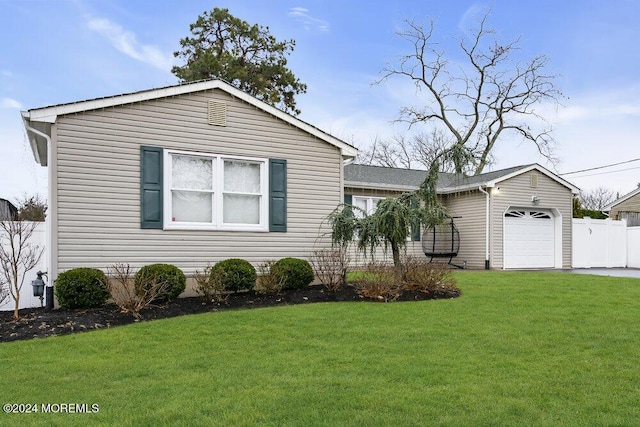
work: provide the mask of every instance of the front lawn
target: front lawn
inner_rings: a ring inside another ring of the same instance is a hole
[[[640,280],[557,273],[513,272],[456,272],[462,296],[456,299],[395,303],[327,303],[212,313],[157,321],[75,335],[0,344],[0,395],[2,403],[47,404],[75,403],[98,404],[98,414],[0,414],[0,425],[257,425],[569,425],[637,425],[640,415]]]

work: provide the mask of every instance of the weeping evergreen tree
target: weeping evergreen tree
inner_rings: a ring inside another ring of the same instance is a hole
[[[328,218],[332,231],[331,235],[333,245],[346,249],[353,241],[357,235],[357,249],[367,254],[373,254],[377,247],[382,247],[386,255],[391,252],[396,271],[400,274],[402,267],[400,257],[402,251],[406,250],[407,239],[411,234],[412,227],[431,227],[442,222],[446,217],[445,207],[438,201],[436,190],[439,166],[438,161],[433,161],[425,179],[417,191],[405,193],[396,198],[388,198],[379,202],[375,212],[370,215],[364,214],[360,219],[354,214],[354,210],[361,210],[357,207],[344,204],[338,207]]]

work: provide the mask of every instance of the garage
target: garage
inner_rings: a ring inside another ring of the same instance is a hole
[[[556,239],[553,213],[549,210],[539,209],[511,208],[504,215],[504,268],[553,268],[555,264],[555,245]]]
[[[531,164],[503,169],[472,176],[448,173],[441,173],[438,178],[437,193],[449,216],[453,217],[460,236],[460,244],[455,262],[470,269],[558,269],[571,267],[571,253],[573,196],[579,193],[579,189],[557,175],[537,164]],[[344,185],[345,199],[355,204],[366,197],[372,200],[388,196],[395,197],[405,191],[411,191],[419,189],[425,178],[426,171],[389,168],[376,166],[351,164],[344,167]],[[424,256],[422,245],[412,243],[407,249],[413,256]]]

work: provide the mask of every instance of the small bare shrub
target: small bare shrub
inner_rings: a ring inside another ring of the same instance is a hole
[[[331,292],[336,292],[346,281],[346,275],[348,263],[347,251],[342,249],[337,249],[325,249],[317,250],[312,253],[311,262],[315,275],[327,290]]]
[[[150,306],[153,301],[168,291],[169,287],[169,283],[160,281],[152,276],[146,276],[136,292],[134,274],[130,265],[126,264],[117,263],[110,265],[107,269],[107,275],[110,280],[107,280],[107,288],[114,303],[125,313],[131,313],[137,320],[142,318],[140,311],[145,308]]]
[[[223,278],[224,272],[219,269],[212,271],[212,268],[209,264],[203,271],[196,270],[194,277],[196,284],[195,291],[205,299],[207,303],[217,303],[226,304],[229,297],[229,292],[225,290]]]
[[[403,288],[403,283],[397,277],[396,270],[392,265],[376,262],[371,262],[366,266],[358,279],[353,283],[359,295],[367,298],[379,300],[387,302],[397,300],[401,295]]]
[[[408,256],[403,263],[403,281],[407,290],[424,291],[430,293],[435,297],[452,297],[460,295],[460,291],[456,284],[455,280],[451,275],[451,268],[446,264],[430,262],[424,259]]]
[[[278,280],[277,276],[272,274],[272,268],[276,261],[274,260],[267,260],[258,265],[258,275],[256,283],[256,292],[266,294],[278,294],[282,291],[284,284],[282,280]]]

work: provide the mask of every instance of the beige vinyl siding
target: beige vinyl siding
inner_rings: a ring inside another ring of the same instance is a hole
[[[59,117],[55,126],[57,179],[53,182],[53,195],[57,204],[57,243],[59,271],[82,266],[104,268],[114,262],[129,263],[136,267],[155,262],[175,263],[188,274],[225,258],[240,257],[256,264],[264,260],[290,256],[307,258],[314,249],[327,244],[327,238],[318,238],[320,225],[328,214],[341,202],[342,157],[339,149],[219,90],[213,90]],[[233,231],[140,230],[140,145],[214,154],[287,159],[287,233]],[[211,99],[227,102],[227,127],[213,126],[207,123],[207,102]]]
[[[540,202],[535,208],[557,210],[562,217],[562,268],[571,268],[572,194],[570,189],[541,173],[532,170],[499,183],[499,191],[492,190],[491,203],[491,267],[502,269],[504,265],[503,248],[503,238],[504,214],[509,207],[516,207],[533,208],[532,197],[537,196]],[[538,188],[532,188],[530,176],[533,172],[538,175]]]
[[[460,234],[460,249],[458,255],[453,261],[456,265],[461,265],[466,261],[466,268],[473,269],[485,269],[486,239],[486,202],[485,195],[476,190],[475,191],[444,195],[442,200],[444,205],[447,209],[450,216],[461,217],[453,219]]]
[[[619,214],[621,212],[640,212],[640,194],[636,194],[628,199],[613,207],[610,212],[610,217],[614,219],[620,219]]]

